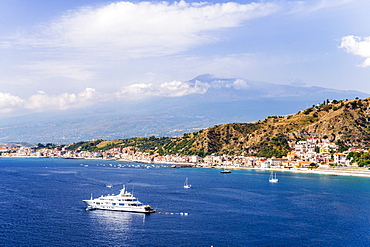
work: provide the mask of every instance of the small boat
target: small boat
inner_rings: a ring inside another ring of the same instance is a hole
[[[227,169],[226,168],[225,166],[224,169],[219,173],[231,173],[231,171]]]
[[[226,165],[224,165],[224,167],[222,171],[219,173],[230,173],[232,172],[228,169],[226,169]]]
[[[156,212],[148,205],[144,205],[135,197],[130,192],[126,191],[125,186],[123,188],[118,195],[109,195],[103,196],[103,195],[98,198],[93,199],[92,194],[90,200],[83,200],[87,206],[86,210],[93,210],[97,209],[104,210],[120,211],[129,212],[145,213],[147,214]]]
[[[272,170],[269,178],[269,182],[273,183],[277,183],[278,181],[278,179],[276,177],[276,172],[275,174]]]
[[[188,188],[186,189],[191,188],[191,186],[192,185],[188,184],[188,179],[187,177],[184,183],[184,188]]]

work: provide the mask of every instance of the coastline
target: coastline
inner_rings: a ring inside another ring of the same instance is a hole
[[[348,176],[365,177],[369,177],[370,179],[370,170],[360,169],[346,168],[342,167],[319,169],[306,170],[300,169],[294,169],[272,168],[255,168],[249,167],[251,168],[245,167],[228,167],[228,169],[237,170],[252,170],[269,171],[290,172],[295,173],[316,174],[326,175],[341,176]],[[222,168],[220,167],[216,167],[220,169]]]
[[[324,175],[343,176],[370,177],[370,170],[366,168],[352,168],[346,167],[324,168],[309,169],[305,168],[289,169],[272,167],[274,168],[245,167],[235,166],[227,166],[227,169],[232,170],[250,170],[269,171],[290,172],[295,173],[318,174]],[[110,160],[130,162],[139,163],[149,164],[164,165],[175,165],[180,166],[178,168],[182,169],[191,167],[192,168],[197,168],[206,169],[204,168],[213,169],[223,169],[225,166],[202,166],[194,163],[178,162],[150,162],[143,160],[116,159],[105,159],[97,158],[95,160]],[[36,156],[0,156],[0,158],[50,158],[52,157]],[[82,158],[78,157],[71,158],[57,157],[52,158],[69,159],[79,159],[94,160],[95,158]],[[181,168],[182,165],[185,168]]]

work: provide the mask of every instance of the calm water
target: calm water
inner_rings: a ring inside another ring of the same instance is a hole
[[[234,171],[230,174],[222,174],[216,169],[173,169],[166,167],[147,169],[143,166],[118,168],[113,165],[138,165],[133,163],[109,161],[87,160],[0,158],[0,246],[370,246],[370,178],[362,178],[306,174],[278,173],[279,183],[273,185],[268,182],[269,172],[257,171]],[[86,211],[82,199],[88,199],[92,193],[96,196],[118,193],[123,183],[145,204],[149,204],[159,212],[168,212],[176,214],[156,214],[147,215],[121,212],[99,211]],[[183,183],[187,176],[192,185],[192,189],[183,189]],[[177,214],[181,212],[188,213],[188,216]],[[113,188],[105,187],[113,184]]]

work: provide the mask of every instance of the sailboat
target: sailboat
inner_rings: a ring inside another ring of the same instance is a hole
[[[231,173],[231,171],[227,169],[225,169],[220,172],[222,173]]]
[[[273,183],[277,183],[278,181],[278,179],[276,177],[276,172],[275,174],[272,170],[269,178],[269,182]]]
[[[192,185],[188,184],[188,179],[187,177],[184,183],[184,188],[188,188],[186,189],[191,188],[191,186]]]
[[[223,171],[222,169],[221,173],[231,173],[231,171],[227,169],[226,170],[226,166],[225,164]]]

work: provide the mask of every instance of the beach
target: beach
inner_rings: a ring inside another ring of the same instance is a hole
[[[274,168],[258,168],[238,167],[228,167],[228,169],[237,169],[258,170],[269,170],[283,172],[304,173],[322,174],[326,175],[343,176],[351,176],[366,177],[370,177],[370,170],[367,169],[369,168],[350,168],[344,167],[326,168],[310,169],[300,168],[296,169]],[[220,169],[222,168],[220,167],[216,167]]]

